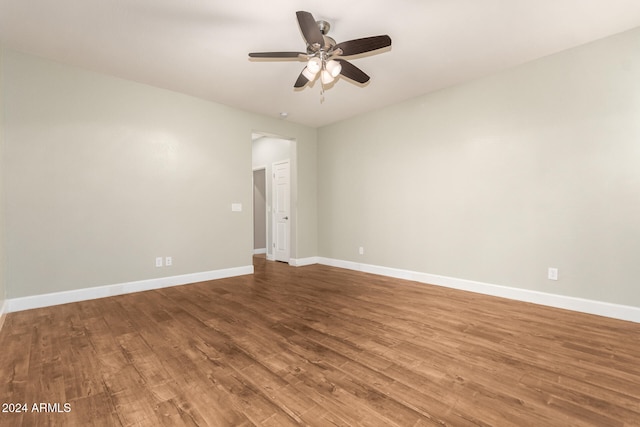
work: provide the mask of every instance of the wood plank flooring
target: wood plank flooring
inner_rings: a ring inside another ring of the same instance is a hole
[[[297,268],[256,258],[256,274],[9,314],[0,335],[0,404],[28,404],[27,412],[0,412],[0,426],[278,426],[301,425],[326,426],[640,426],[640,324],[614,320],[318,265]]]

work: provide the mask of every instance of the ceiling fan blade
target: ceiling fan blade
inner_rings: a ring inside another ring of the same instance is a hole
[[[299,76],[294,85],[294,88],[300,88],[306,85],[309,81],[309,79],[303,75],[304,69],[303,71]]]
[[[391,38],[387,35],[379,35],[381,36],[365,37],[367,38],[356,39],[339,43],[334,48],[334,50],[341,49],[343,56],[348,56],[355,55],[391,46]]]
[[[350,79],[363,84],[369,81],[370,77],[360,69],[349,62],[343,59],[335,58],[335,60],[340,62],[342,68],[340,74]]]
[[[296,14],[301,31],[308,45],[312,45],[317,44],[321,46],[324,44],[324,39],[316,21],[311,13],[304,11],[297,11]]]
[[[252,52],[254,53],[249,53],[249,57],[254,58],[297,58],[301,56],[306,58],[306,54],[299,52]]]

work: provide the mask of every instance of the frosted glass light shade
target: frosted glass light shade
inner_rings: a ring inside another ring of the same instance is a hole
[[[333,78],[337,77],[340,73],[342,68],[340,62],[339,62],[335,60],[331,60],[326,63],[326,70],[330,73]]]
[[[310,81],[313,81],[315,78],[317,74],[317,72],[314,72],[316,73],[310,71],[308,66],[302,71],[302,75]]]
[[[314,75],[320,71],[322,67],[322,63],[320,59],[316,57],[314,57],[309,60],[307,64],[307,68],[310,72],[314,74]]]
[[[327,70],[326,69],[321,71],[321,80],[323,84],[330,84],[334,79],[334,78],[331,73]]]

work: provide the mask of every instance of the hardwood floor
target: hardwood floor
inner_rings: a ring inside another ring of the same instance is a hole
[[[640,324],[615,320],[318,265],[297,268],[256,258],[256,274],[9,314],[0,335],[0,403],[27,405],[27,412],[0,412],[0,426],[276,426],[301,425],[444,426],[640,426]]]

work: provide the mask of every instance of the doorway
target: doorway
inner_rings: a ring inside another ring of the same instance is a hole
[[[295,239],[295,201],[294,197],[296,185],[295,164],[295,141],[279,136],[257,132],[252,134],[252,162],[254,177],[254,211],[260,211],[260,200],[256,201],[256,182],[261,179],[256,177],[256,172],[264,171],[265,183],[264,199],[265,203],[264,211],[266,228],[266,237],[265,241],[266,259],[272,261],[290,262],[291,255],[295,253],[294,243]],[[255,223],[260,220],[261,212],[254,212],[254,252],[261,249],[259,237],[260,224]],[[283,167],[286,162],[287,180],[286,185],[282,180],[284,172]],[[275,179],[276,168],[278,168],[279,183],[277,189]],[[286,212],[282,211],[286,207]]]

